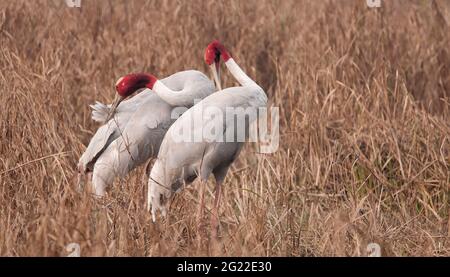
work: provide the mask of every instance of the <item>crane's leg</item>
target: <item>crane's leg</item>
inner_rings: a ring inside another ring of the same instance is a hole
[[[202,249],[203,245],[206,240],[207,236],[206,226],[204,218],[205,218],[205,199],[206,183],[204,180],[200,179],[199,186],[200,184],[199,199],[199,203],[197,215],[197,247],[198,249]]]
[[[217,238],[218,237],[217,235],[219,227],[219,213],[218,213],[221,197],[221,190],[222,184],[217,182],[216,181],[215,192],[215,199],[214,203],[213,212],[211,219],[211,225],[212,231],[211,229],[211,234],[213,238]]]
[[[77,184],[76,188],[79,193],[82,192],[84,184],[84,180],[83,180],[85,176],[84,175],[83,173],[79,172],[77,174],[77,181],[76,185]]]
[[[199,194],[200,198],[199,202],[198,215],[197,223],[199,227],[199,229],[201,229],[203,221],[204,216],[205,204],[204,197],[205,199],[205,187],[206,185],[204,181],[202,179],[200,182],[200,190]]]
[[[81,193],[82,192],[84,187],[85,187],[86,180],[87,178],[89,182],[91,178],[90,174],[89,176],[90,171],[86,168],[86,165],[80,162],[77,167],[77,186],[76,188],[79,193]]]
[[[213,173],[215,177],[216,182],[215,191],[215,198],[212,217],[211,218],[211,226],[212,230],[211,234],[213,238],[217,238],[218,231],[219,227],[219,212],[220,202],[222,195],[222,185],[229,168],[229,163],[228,165],[218,167],[218,168],[214,169]]]
[[[79,188],[79,192],[83,192],[81,191],[86,188],[86,184],[88,184],[88,186],[92,186],[93,172],[91,171],[87,171],[89,172],[85,173],[83,184],[83,187],[80,186]]]
[[[199,232],[198,241],[198,249],[202,248],[203,242],[206,242],[205,238],[207,237],[207,233],[206,228],[207,225],[204,220],[205,210],[205,197],[207,182],[209,176],[212,170],[204,163],[202,161],[201,165],[200,174],[199,173],[194,171],[196,175],[200,177],[200,184],[199,198],[200,196],[199,203],[199,210],[198,215],[199,213],[198,222],[198,234]]]

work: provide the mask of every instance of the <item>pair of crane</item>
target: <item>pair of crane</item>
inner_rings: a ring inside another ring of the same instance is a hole
[[[92,178],[92,190],[95,195],[101,197],[105,195],[106,188],[118,177],[124,177],[132,170],[141,165],[151,158],[157,158],[149,174],[148,186],[147,209],[151,212],[153,221],[156,221],[156,215],[159,210],[164,217],[167,212],[167,200],[184,185],[193,182],[198,176],[204,183],[212,173],[216,180],[214,214],[216,220],[221,194],[221,187],[229,168],[238,156],[244,141],[231,141],[202,139],[193,141],[176,139],[177,132],[187,126],[193,134],[202,132],[204,126],[215,120],[223,127],[223,132],[234,128],[234,121],[216,117],[207,117],[205,111],[210,107],[225,114],[229,108],[262,108],[267,106],[267,97],[263,89],[240,68],[223,45],[217,39],[208,45],[205,51],[205,61],[211,69],[216,86],[204,73],[194,70],[182,71],[160,80],[150,74],[143,73],[127,75],[119,79],[116,85],[117,96],[113,104],[108,106],[98,102],[92,106],[92,119],[104,124],[98,129],[79,161],[78,170],[81,175],[90,174]],[[220,63],[222,59],[228,70],[241,86],[222,89],[220,79]],[[173,112],[180,107],[189,108],[177,119],[173,119]],[[133,97],[129,97],[140,89],[145,89]],[[249,128],[250,120],[245,125],[245,129]],[[192,126],[192,120],[197,123]]]

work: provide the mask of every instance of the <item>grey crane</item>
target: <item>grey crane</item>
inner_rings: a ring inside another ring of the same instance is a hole
[[[167,130],[175,120],[172,112],[179,107],[191,107],[195,102],[204,98],[216,90],[213,82],[204,73],[194,70],[189,70],[176,73],[166,78],[159,80],[151,74],[140,73],[127,75],[119,79],[116,85],[117,96],[113,105],[105,105],[98,102],[93,106],[92,119],[104,123],[97,131],[91,140],[87,148],[79,160],[78,167],[79,174],[83,175],[89,172],[92,176],[92,186],[94,194],[98,196],[104,196],[106,187],[112,183],[116,177],[124,177],[132,170],[141,165],[151,158],[157,155],[160,145]],[[145,87],[145,90],[128,100],[124,100],[135,92]],[[220,80],[214,75],[216,83],[220,88]]]
[[[221,134],[239,132],[236,128],[234,117],[226,117],[227,109],[251,109],[255,110],[267,106],[267,97],[263,89],[244,73],[220,42],[214,41],[208,45],[205,54],[205,62],[218,72],[220,59],[222,57],[229,71],[241,86],[227,88],[210,95],[184,113],[168,130],[161,145],[156,161],[150,173],[148,184],[147,208],[152,214],[152,220],[156,221],[156,212],[161,211],[162,215],[166,216],[168,199],[176,192],[199,177],[203,183],[213,173],[216,182],[215,193],[214,217],[216,221],[212,227],[217,227],[217,211],[220,203],[221,187],[230,166],[238,156],[245,141],[237,140],[234,134],[231,141],[227,140],[204,138],[205,127],[211,124],[223,127]],[[244,131],[248,134],[249,125],[258,117],[254,114],[244,123]],[[189,132],[188,136],[191,140],[180,139],[180,135],[188,126]],[[212,117],[207,113],[208,108],[219,111],[219,116]],[[191,139],[200,133],[201,140]]]

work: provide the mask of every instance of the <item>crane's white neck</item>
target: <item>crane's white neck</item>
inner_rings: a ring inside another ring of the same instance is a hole
[[[250,78],[239,66],[234,60],[233,58],[229,58],[225,63],[225,64],[230,72],[237,81],[243,86],[252,86],[257,85],[255,81]]]
[[[225,63],[227,67],[236,80],[244,87],[248,87],[257,88],[256,90],[249,90],[255,93],[255,96],[258,101],[256,104],[258,106],[265,106],[267,103],[267,96],[262,88],[243,71],[232,58],[229,58]]]
[[[186,88],[183,89],[179,91],[175,91],[166,86],[162,81],[158,80],[157,80],[154,85],[153,87],[153,91],[162,99],[169,104],[169,105],[178,107],[179,106],[188,106],[188,107],[193,105],[194,100],[191,94],[185,92]]]

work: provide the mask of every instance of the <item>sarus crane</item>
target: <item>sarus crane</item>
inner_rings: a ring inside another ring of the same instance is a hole
[[[92,189],[94,194],[99,197],[104,196],[107,186],[111,184],[116,177],[124,177],[132,170],[141,165],[151,158],[156,157],[165,133],[175,120],[172,114],[175,108],[184,107],[189,108],[196,102],[208,96],[216,90],[213,82],[204,73],[194,70],[189,70],[176,73],[159,81],[155,76],[146,73],[130,74],[119,79],[116,84],[117,95],[113,104],[107,106],[98,102],[93,106],[92,119],[104,123],[97,131],[91,140],[87,148],[79,160],[78,167],[79,175],[92,174]],[[214,80],[220,89],[220,83],[217,73],[213,71]],[[131,95],[141,89],[146,89],[133,97],[127,100]]]
[[[161,145],[157,159],[150,173],[148,184],[147,209],[151,212],[153,221],[155,221],[157,211],[161,211],[164,217],[167,212],[168,200],[171,196],[199,177],[204,184],[212,172],[216,180],[214,208],[212,220],[213,231],[218,229],[218,210],[221,194],[221,187],[230,166],[238,156],[245,141],[236,140],[236,135],[232,141],[218,139],[214,140],[203,138],[198,140],[187,141],[179,138],[182,129],[190,125],[190,138],[203,133],[207,125],[223,126],[222,133],[232,132],[240,132],[236,129],[235,118],[226,116],[227,110],[240,109],[248,109],[256,111],[260,108],[266,107],[268,99],[263,89],[241,69],[223,45],[218,41],[214,41],[208,45],[205,54],[205,61],[216,72],[215,76],[218,76],[221,57],[229,71],[241,86],[227,88],[210,95],[185,112],[169,129]],[[250,124],[256,120],[258,116],[254,113],[249,115],[244,125],[244,131],[248,134]],[[218,116],[211,117],[208,109],[218,110],[222,113]],[[203,206],[203,196],[201,200]]]

